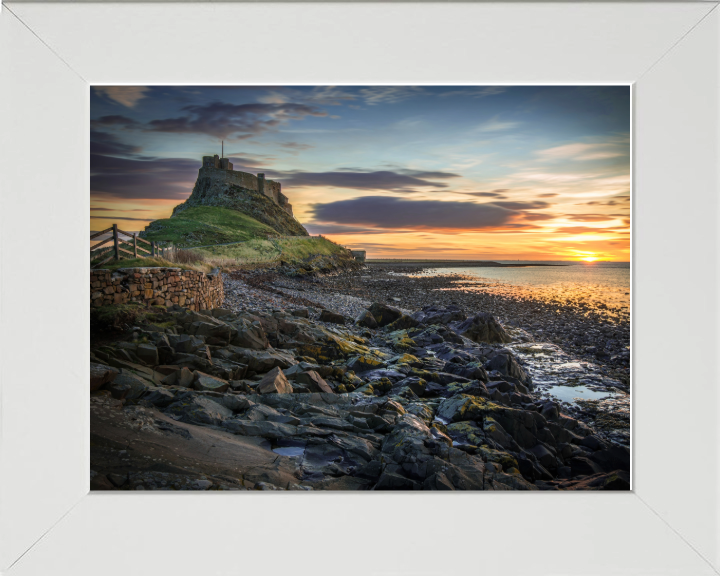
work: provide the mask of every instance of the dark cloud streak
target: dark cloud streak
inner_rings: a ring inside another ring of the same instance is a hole
[[[450,202],[430,200],[411,200],[395,197],[368,196],[331,203],[315,205],[313,209],[316,222],[332,223],[353,226],[362,226],[389,231],[393,230],[412,229],[416,230],[427,229],[481,230],[502,227],[522,228],[528,226],[513,222],[523,215],[517,211],[523,208],[523,204],[519,202],[511,203],[516,209],[511,209],[492,203],[481,204],[470,202]],[[524,204],[529,208],[535,207],[536,201]]]

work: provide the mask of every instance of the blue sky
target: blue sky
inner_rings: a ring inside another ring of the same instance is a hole
[[[165,217],[190,194],[203,156],[220,152],[220,141],[225,140],[225,152],[237,169],[266,175],[281,182],[298,218],[312,234],[323,233],[345,245],[366,248],[371,256],[406,257],[575,259],[582,258],[629,260],[630,87],[375,86],[231,87],[122,87],[94,87],[91,92],[91,228],[100,230],[113,220],[136,231],[154,219]]]

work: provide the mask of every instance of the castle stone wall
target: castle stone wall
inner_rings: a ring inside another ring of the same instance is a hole
[[[259,179],[257,176],[251,174],[238,171],[231,171],[210,167],[203,166],[199,171],[198,179],[205,178],[222,183],[228,183],[257,192],[260,188]],[[282,194],[281,189],[281,183],[270,180],[264,180],[263,190],[263,194],[270,198],[292,216],[292,206],[287,203],[287,197]]]
[[[230,171],[219,169],[204,167],[200,169],[199,178],[207,178],[222,183],[227,182],[254,191],[258,191],[258,178],[254,175],[247,173],[236,171]],[[266,180],[266,188],[268,183]]]
[[[224,291],[222,277],[219,271],[208,274],[202,272],[177,268],[150,267],[146,268],[125,268],[111,271],[104,269],[91,270],[90,276],[91,298],[91,308],[112,304],[125,304],[129,302],[138,302],[144,305],[168,305],[177,304],[196,311],[221,307],[224,300]]]
[[[281,204],[280,200],[281,190],[281,184],[275,181],[265,180],[264,191],[266,196],[272,198],[275,203],[279,205]]]

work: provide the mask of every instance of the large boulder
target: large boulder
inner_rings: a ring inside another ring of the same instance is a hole
[[[372,315],[379,326],[382,327],[386,326],[399,319],[403,314],[399,309],[377,302],[375,302],[370,306],[369,311]]]
[[[265,373],[277,367],[284,369],[288,368],[296,362],[290,354],[277,351],[259,351],[245,350],[242,354],[242,360],[248,367],[248,369],[257,373]]]
[[[119,399],[125,398],[133,400],[138,399],[150,390],[156,388],[153,384],[141,377],[126,371],[119,374],[110,382],[103,387],[109,390],[114,398]]]
[[[532,386],[532,379],[517,361],[510,351],[505,349],[501,349],[484,365],[485,369],[489,371],[494,371],[503,376],[512,378],[517,380],[527,387]]]
[[[391,331],[402,330],[406,330],[410,328],[414,328],[418,326],[419,322],[412,317],[404,314],[401,317],[386,326],[386,330]]]
[[[289,394],[293,392],[293,388],[279,367],[276,367],[266,374],[260,382],[256,390],[261,394]]]
[[[494,413],[498,408],[498,406],[481,397],[461,394],[459,394],[442,401],[437,409],[437,417],[448,423],[466,421],[482,421],[486,415]]]
[[[135,352],[139,359],[145,364],[151,366],[155,366],[159,364],[159,358],[158,351],[157,347],[151,344],[143,343],[144,344],[139,344]]]
[[[445,307],[437,306],[436,305],[425,307],[420,311],[413,313],[412,317],[420,323],[430,325],[436,324],[441,325],[446,325],[452,322],[460,321],[464,321],[467,317],[457,305],[451,304]]]
[[[346,317],[340,314],[335,313],[329,310],[323,309],[320,314],[319,320],[323,322],[338,324],[343,325],[346,323]]]
[[[368,310],[364,310],[356,317],[355,322],[356,325],[373,329],[378,327],[378,324],[373,315]]]
[[[102,364],[90,362],[90,391],[92,392],[100,389],[103,385],[113,381],[115,377],[119,374],[119,370],[115,368]]]
[[[184,334],[182,335],[167,335],[171,346],[177,353],[184,354],[192,354],[205,345],[203,339],[190,335]]]
[[[476,342],[491,343],[509,343],[511,339],[499,322],[489,313],[480,313],[459,323],[455,327],[455,332]]]
[[[354,358],[347,363],[347,369],[357,373],[359,373],[386,367],[386,363],[370,355],[362,355]]]
[[[232,338],[231,343],[236,346],[257,350],[264,350],[270,346],[267,336],[260,322],[256,321],[252,322],[246,319],[240,319],[236,324],[236,331]]]
[[[446,362],[443,369],[445,373],[453,374],[472,380],[479,380],[486,383],[488,380],[488,374],[482,365],[478,362],[471,362],[467,364],[463,364],[452,362]]]
[[[204,373],[196,370],[194,377],[193,387],[197,390],[211,391],[216,392],[224,392],[228,389],[229,385],[228,381]]]
[[[334,393],[333,391],[323,378],[314,370],[303,372],[301,372],[295,375],[294,381],[299,384],[309,389],[310,392]]]
[[[165,412],[171,415],[176,419],[182,422],[200,425],[219,425],[226,419],[232,416],[232,411],[223,405],[206,396],[197,396],[192,393],[166,407]]]

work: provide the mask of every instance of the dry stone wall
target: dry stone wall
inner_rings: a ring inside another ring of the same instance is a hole
[[[149,268],[125,268],[111,271],[104,269],[92,270],[90,275],[91,297],[91,307],[132,302],[138,302],[145,305],[168,305],[177,304],[195,311],[221,307],[225,298],[221,273],[216,270],[209,274],[191,270],[183,270],[179,268],[147,267]]]

